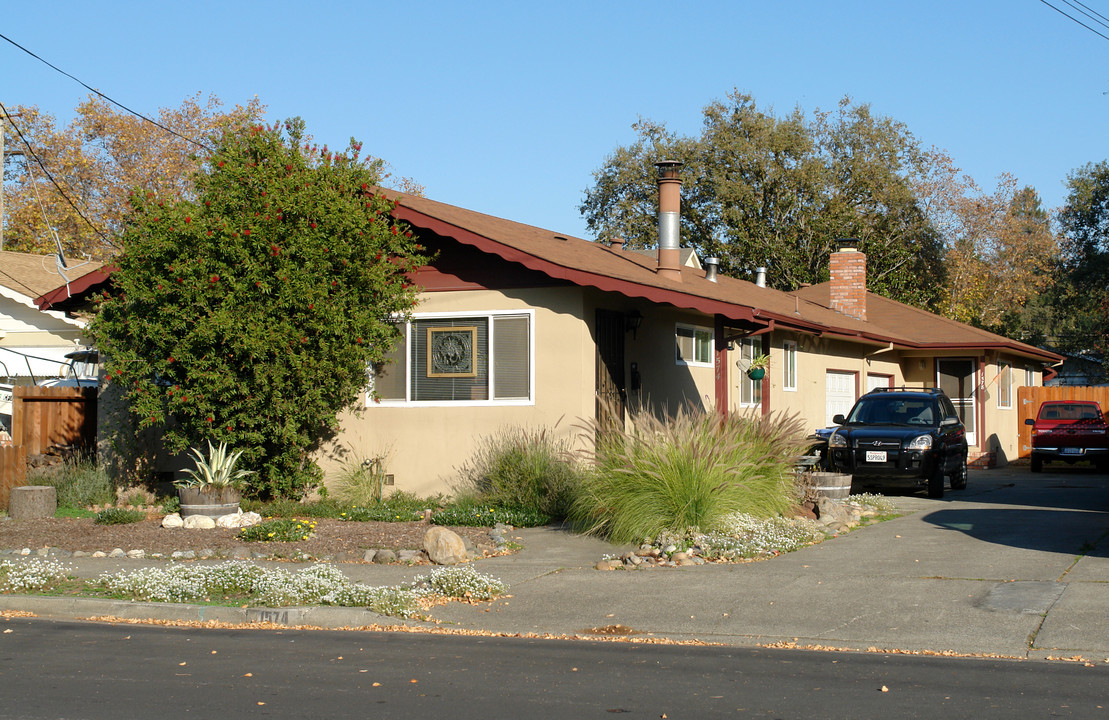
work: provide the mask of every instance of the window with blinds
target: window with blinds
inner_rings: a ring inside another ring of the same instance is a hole
[[[371,368],[371,386],[380,401],[400,401],[438,403],[465,402],[530,401],[532,393],[532,361],[531,314],[493,314],[452,317],[417,317],[406,325],[404,341],[390,353],[386,363]]]

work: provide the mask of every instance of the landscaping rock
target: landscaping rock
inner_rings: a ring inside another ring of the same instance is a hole
[[[395,552],[389,549],[378,549],[375,554],[373,560],[374,564],[388,564],[396,561],[397,557]]]
[[[439,526],[434,526],[425,533],[424,540],[424,548],[431,562],[438,565],[454,565],[465,561],[467,557],[465,546],[460,536],[447,528]]]
[[[200,515],[192,515],[184,518],[184,529],[212,529],[216,527],[215,521],[212,517]]]
[[[250,559],[251,555],[251,551],[249,548],[242,546],[235,546],[230,553],[230,558],[236,560],[243,560]]]
[[[827,497],[820,497],[817,503],[817,508],[819,516],[819,523],[826,525],[830,525],[834,523],[839,523],[846,524],[848,521],[848,515],[843,505]]]
[[[165,516],[162,521],[162,528],[175,529],[183,527],[184,523],[182,518],[178,513],[174,513]]]
[[[418,563],[424,561],[427,557],[422,550],[403,549],[398,552],[398,559],[400,562],[411,563]]]
[[[363,562],[371,563],[375,561],[375,556],[378,550],[371,549],[365,551],[362,558]]]

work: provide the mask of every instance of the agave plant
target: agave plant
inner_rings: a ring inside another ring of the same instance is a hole
[[[254,471],[244,470],[236,470],[235,467],[243,451],[229,452],[225,443],[221,442],[216,448],[208,440],[208,455],[206,459],[200,451],[194,449],[190,451],[196,469],[185,469],[188,478],[178,481],[177,486],[198,489],[215,488],[240,487],[247,476],[251,475]]]

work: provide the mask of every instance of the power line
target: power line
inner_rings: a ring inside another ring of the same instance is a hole
[[[1100,24],[1106,27],[1109,27],[1109,19],[1078,0],[1066,0],[1067,3],[1073,7],[1077,5],[1081,8],[1083,13]]]
[[[108,237],[105,233],[98,228],[92,222],[69,196],[47,168],[19,127],[7,112],[6,108],[0,101],[0,112],[10,123],[34,160],[62,197],[97,235],[107,244],[112,247],[117,247]]]
[[[1086,24],[1045,0],[1040,0],[1040,2],[1044,4],[1063,15],[1074,22],[1089,30],[1103,39],[1109,40],[1109,36],[1102,33]]]
[[[85,83],[71,74],[61,69],[1,33],[0,39],[2,39],[61,74],[73,80],[98,96],[131,114],[157,127],[170,134],[206,150],[211,150],[211,148],[197,140],[187,137],[136,111],[131,109]]]

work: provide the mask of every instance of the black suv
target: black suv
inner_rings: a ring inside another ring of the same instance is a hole
[[[880,388],[867,393],[856,402],[847,417],[836,415],[833,420],[839,426],[828,438],[829,464],[837,472],[850,473],[856,480],[877,479],[885,481],[910,480],[916,485],[926,485],[929,498],[941,498],[944,492],[944,477],[949,476],[952,490],[966,488],[968,446],[965,429],[952,402],[940,389]]]

